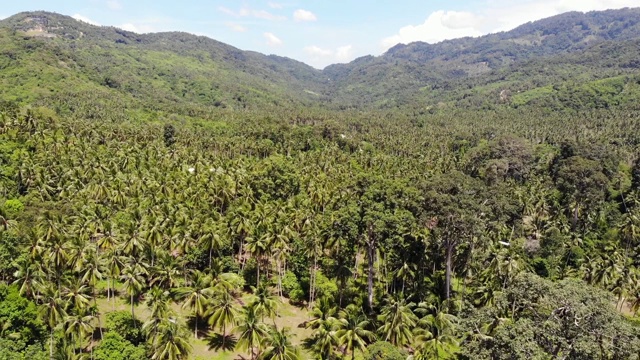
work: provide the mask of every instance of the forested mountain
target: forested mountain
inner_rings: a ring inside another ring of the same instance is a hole
[[[571,13],[525,25],[510,32],[440,43],[399,45],[383,55],[317,70],[293,60],[241,51],[213,40],[181,33],[139,35],[108,27],[95,27],[64,16],[42,12],[19,14],[0,22],[0,359],[184,360],[205,359],[512,360],[565,359],[636,360],[640,358],[640,59],[638,9],[581,14]]]
[[[237,109],[302,104],[316,98],[323,85],[321,73],[306,65],[290,59],[241,50],[208,38],[178,32],[141,35],[114,28],[93,26],[63,15],[41,12],[18,14],[0,22],[3,59],[1,79],[5,93],[19,101],[29,101],[40,98],[68,97],[69,93],[82,97],[96,93],[122,101],[130,107],[141,106],[153,110],[184,108],[184,112],[192,112],[212,107],[230,107]]]
[[[332,65],[321,71],[291,59],[243,51],[208,38],[182,33],[137,34],[110,27],[96,27],[61,15],[42,12],[18,14],[0,22],[0,28],[7,28],[1,37],[5,64],[0,80],[17,100],[54,99],[62,92],[64,98],[71,89],[77,89],[75,96],[96,92],[119,99],[130,107],[141,106],[148,110],[181,109],[183,114],[207,112],[208,107],[227,107],[235,109],[304,105],[337,108],[392,108],[403,105],[432,109],[436,107],[482,107],[508,104],[515,107],[537,102],[549,104],[557,109],[575,109],[635,104],[631,99],[637,94],[640,29],[640,8],[586,13],[568,13],[524,25],[510,31],[481,37],[450,40],[436,44],[416,43],[395,46],[381,56],[360,58],[348,64]]]
[[[563,85],[565,81],[589,87],[594,80],[635,73],[639,65],[636,60],[638,55],[637,41],[640,37],[640,8],[586,13],[573,12],[523,25],[511,31],[479,37],[450,40],[435,44],[417,42],[393,47],[380,57],[365,57],[348,64],[330,66],[323,71],[338,84],[334,86],[335,100],[345,105],[360,103],[357,98],[379,106],[393,106],[415,102],[431,105],[445,102],[460,106],[476,107],[486,102],[493,104],[500,103],[500,91],[505,90],[512,93],[530,91],[534,93],[530,96],[522,95],[527,101],[531,97],[539,97],[547,85]]]

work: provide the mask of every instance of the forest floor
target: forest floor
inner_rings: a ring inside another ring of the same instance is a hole
[[[275,324],[278,328],[288,328],[293,336],[292,343],[297,346],[301,346],[302,340],[311,335],[311,330],[303,327],[302,324],[310,319],[307,308],[303,308],[289,304],[288,299],[284,298],[278,308],[278,316],[273,320],[269,319],[265,319],[265,323],[271,325]],[[227,351],[217,350],[211,340],[212,338],[206,334],[200,333],[197,341],[193,335],[193,327],[192,330],[191,342],[193,349],[190,359],[199,360],[233,360],[250,359],[250,355],[239,351]],[[118,296],[114,299],[107,299],[104,295],[97,298],[97,305],[100,312],[100,319],[103,327],[106,322],[106,314],[115,311],[131,311],[131,306],[129,302],[122,297]],[[134,306],[134,310],[135,316],[143,322],[147,320],[150,315],[150,311],[143,301]],[[187,322],[191,311],[182,309],[179,304],[172,303],[171,307],[178,315],[182,321]],[[242,298],[238,299],[238,306],[240,306],[248,301],[250,294],[245,294]],[[306,359],[311,358],[302,348],[303,358]],[[227,334],[233,334],[233,329],[228,329]],[[214,335],[213,330],[208,333]]]

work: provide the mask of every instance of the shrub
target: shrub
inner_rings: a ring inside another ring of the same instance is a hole
[[[142,322],[136,318],[133,318],[131,314],[127,311],[117,311],[115,312],[107,313],[106,318],[106,326],[110,332],[115,332],[134,345],[137,345],[144,342],[145,338],[142,332]]]
[[[383,341],[379,341],[372,344],[367,347],[367,352],[365,356],[365,360],[406,360],[407,355],[402,353],[399,349],[392,345],[391,343]]]
[[[117,333],[109,330],[104,336],[104,337],[94,351],[94,358],[97,360],[142,360],[146,359],[144,346],[135,346]]]

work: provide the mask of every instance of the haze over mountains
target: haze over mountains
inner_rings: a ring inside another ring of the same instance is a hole
[[[347,64],[331,65],[321,71],[293,59],[241,50],[209,38],[176,32],[148,34],[138,34],[111,27],[93,26],[62,15],[44,12],[21,13],[0,21],[2,52],[0,82],[3,86],[0,94],[24,102],[34,100],[53,101],[69,91],[83,97],[99,93],[129,105],[180,113],[219,107],[233,109],[258,108],[299,104],[337,108],[392,108],[405,105],[430,110],[449,107],[523,106],[542,101],[561,108],[604,107],[631,104],[632,94],[636,94],[640,49],[640,8],[585,13],[571,12],[523,25],[511,31],[474,38],[464,38],[433,44],[419,42],[395,46],[381,56],[365,56]],[[579,95],[567,98],[568,90]]]

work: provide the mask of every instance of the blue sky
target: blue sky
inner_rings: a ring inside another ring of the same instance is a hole
[[[511,29],[521,24],[572,10],[585,11],[640,6],[640,0],[397,0],[250,0],[242,1],[220,0],[215,1],[165,0],[30,0],[8,2],[0,7],[0,17],[6,17],[22,11],[45,10],[72,16],[94,24],[115,26],[135,32],[184,31],[213,38],[244,50],[251,50],[290,57],[320,68],[333,63],[350,61],[357,57],[370,54],[379,55],[395,44],[416,41],[434,42],[465,36],[475,36]]]

